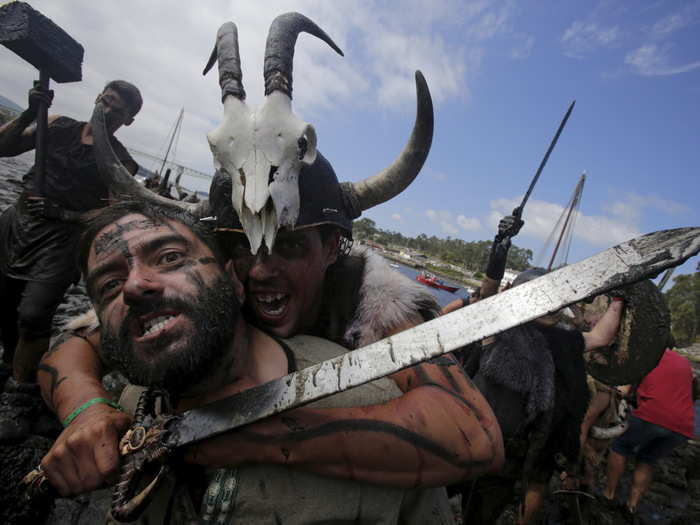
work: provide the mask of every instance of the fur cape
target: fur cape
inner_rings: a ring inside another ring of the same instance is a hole
[[[353,349],[367,345],[386,337],[389,332],[408,323],[419,324],[436,316],[440,307],[431,293],[423,286],[391,268],[384,258],[368,249],[354,249],[351,256],[360,258],[363,262],[363,269],[356,308],[345,329],[343,337],[343,345]]]

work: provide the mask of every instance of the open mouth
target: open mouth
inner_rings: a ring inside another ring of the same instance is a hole
[[[259,293],[261,294],[253,294],[255,306],[259,313],[263,316],[270,319],[279,319],[285,315],[289,301],[289,295],[284,293]]]
[[[160,313],[144,317],[140,320],[139,329],[140,334],[139,337],[141,339],[153,336],[169,328],[179,316],[179,313]]]

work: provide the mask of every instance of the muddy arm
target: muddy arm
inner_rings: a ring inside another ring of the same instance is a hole
[[[101,401],[81,410],[61,434],[41,463],[50,483],[64,496],[77,494],[93,490],[116,479],[119,465],[118,440],[131,424],[131,417]],[[99,398],[109,399],[110,395],[104,388],[100,380],[104,371],[102,362],[93,346],[98,341],[98,335],[94,334],[85,339],[73,336],[56,346],[44,356],[39,366],[38,381],[45,401],[63,422],[80,407],[92,399]]]

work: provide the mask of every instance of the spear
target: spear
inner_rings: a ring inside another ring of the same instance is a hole
[[[574,100],[570,105],[559,126],[543,158],[540,163],[538,168],[519,206],[514,209],[512,215],[520,219],[521,219],[524,207],[530,196],[547,162],[549,157],[557,142],[561,133],[565,126],[573,110],[576,101]],[[500,243],[506,236],[506,232],[502,235],[499,233],[495,239]]]

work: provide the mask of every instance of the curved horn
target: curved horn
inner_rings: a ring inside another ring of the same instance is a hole
[[[219,82],[222,92],[222,103],[227,95],[231,95],[240,100],[245,100],[246,95],[242,82],[242,74],[239,50],[237,27],[233,22],[227,22],[220,27],[217,33],[215,46],[207,64],[204,69],[202,74],[205,75],[213,66],[218,59],[219,69]]]
[[[265,96],[277,90],[284,92],[289,98],[292,98],[292,79],[293,59],[295,44],[299,33],[304,32],[314,35],[324,41],[339,54],[343,57],[343,53],[328,35],[310,19],[299,13],[284,13],[275,18],[270,27],[266,44],[264,64]]]
[[[355,219],[363,211],[387,201],[400,193],[413,181],[420,171],[428,155],[432,141],[434,122],[432,101],[428,87],[424,77],[420,71],[416,71],[415,75],[417,98],[417,109],[416,118],[411,136],[403,151],[393,164],[377,174],[357,183],[343,183],[344,193]]]
[[[179,208],[199,216],[204,212],[205,206],[187,204],[161,197],[150,191],[138,183],[116,155],[109,140],[105,120],[103,104],[99,101],[95,106],[91,120],[93,134],[95,154],[99,174],[103,182],[108,188],[111,195],[126,196],[133,199],[144,199],[160,205]]]

